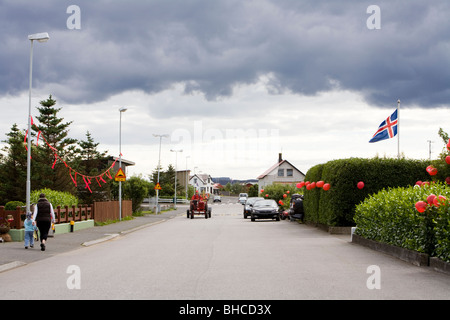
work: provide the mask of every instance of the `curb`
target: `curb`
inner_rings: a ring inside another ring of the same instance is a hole
[[[13,262],[1,265],[0,266],[0,273],[6,271],[19,267],[26,265],[26,263],[21,261],[15,261]]]
[[[162,220],[151,223],[139,226],[128,230],[122,231],[120,233],[112,234],[107,234],[107,236],[99,239],[86,242],[82,243],[81,245],[85,247],[87,247],[101,243],[111,240],[119,236],[134,232],[147,227],[161,223],[167,221],[167,219]]]

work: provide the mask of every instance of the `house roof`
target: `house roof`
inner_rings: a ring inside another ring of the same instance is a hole
[[[303,175],[305,175],[287,160],[281,160],[275,164],[267,170],[264,173],[257,177],[257,179],[262,179],[268,175],[271,172],[278,167],[285,163],[289,164],[292,168],[296,170]]]

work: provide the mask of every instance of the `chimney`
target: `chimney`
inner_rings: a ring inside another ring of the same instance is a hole
[[[282,153],[279,153],[279,157],[278,162],[279,163],[283,161],[282,158]]]

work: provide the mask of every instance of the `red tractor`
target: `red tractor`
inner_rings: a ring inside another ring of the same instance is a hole
[[[210,218],[211,218],[211,208],[208,207],[207,201],[204,201],[201,197],[198,199],[192,199],[190,202],[190,209],[187,210],[187,218],[189,218],[193,219],[195,214],[196,215],[204,215],[205,219]]]

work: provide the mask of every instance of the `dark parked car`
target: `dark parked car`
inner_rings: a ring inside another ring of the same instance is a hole
[[[253,205],[256,201],[263,200],[265,199],[261,197],[249,197],[246,201],[244,205],[244,209],[243,213],[244,215],[244,219],[245,219],[251,214],[251,210]]]
[[[274,219],[278,221],[280,220],[280,216],[279,209],[278,205],[275,200],[259,200],[261,201],[256,201],[253,205],[251,212],[251,221],[255,221],[255,219]]]
[[[304,199],[303,195],[299,194],[293,194],[291,198],[290,207],[289,212],[290,220],[293,221],[296,219],[303,221],[304,216],[303,203],[303,199]]]

